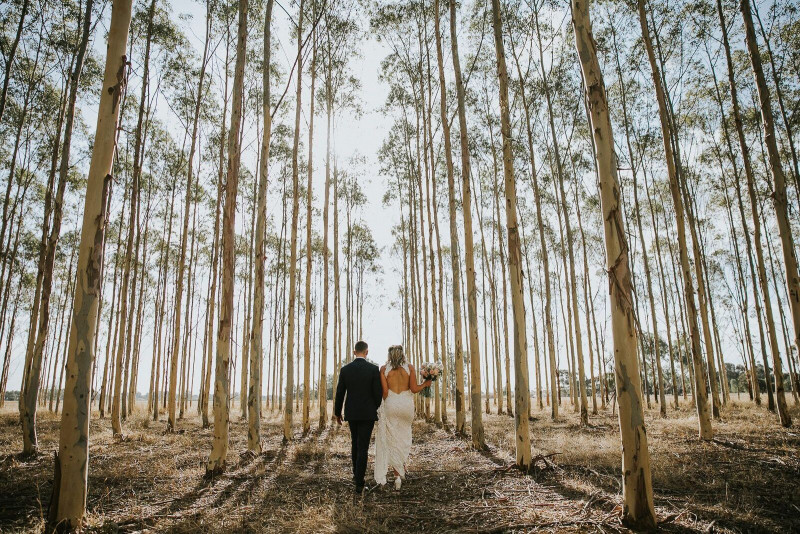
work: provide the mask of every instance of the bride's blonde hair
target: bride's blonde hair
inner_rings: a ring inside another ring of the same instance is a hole
[[[391,369],[396,369],[402,366],[406,362],[405,357],[402,345],[394,345],[389,347],[388,352],[388,363]]]

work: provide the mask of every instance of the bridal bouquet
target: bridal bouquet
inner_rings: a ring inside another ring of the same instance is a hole
[[[426,362],[421,365],[420,374],[423,380],[430,380],[433,382],[437,380],[442,373],[443,369],[441,364],[437,362]],[[422,395],[425,397],[429,397],[432,395],[430,385],[422,390]]]
[[[423,380],[427,380],[436,381],[442,373],[443,368],[441,364],[437,362],[427,362],[422,364],[420,371]]]

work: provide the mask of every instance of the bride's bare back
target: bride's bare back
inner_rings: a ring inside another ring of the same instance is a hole
[[[399,394],[409,390],[415,394],[422,390],[425,387],[430,385],[430,381],[426,381],[421,384],[417,383],[414,367],[408,363],[408,372],[402,367],[395,368],[386,372],[386,365],[380,369],[380,373],[383,390],[383,397],[387,398],[389,391]]]
[[[388,371],[386,378],[387,383],[390,390],[397,394],[399,394],[410,389],[410,375],[401,367]]]

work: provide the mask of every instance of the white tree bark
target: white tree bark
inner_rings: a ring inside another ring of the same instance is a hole
[[[240,159],[240,143],[239,132],[242,118],[243,86],[246,56],[247,25],[249,0],[240,0],[238,7],[237,51],[234,75],[233,97],[230,128],[228,132],[228,157],[222,227],[222,293],[215,365],[214,396],[213,404],[214,412],[214,423],[212,449],[206,469],[206,476],[214,476],[224,472],[228,448],[229,419],[230,415],[228,374],[231,349],[230,342],[234,305],[233,299],[235,264],[234,258],[235,238],[234,233]]]
[[[513,338],[515,381],[515,395],[516,463],[522,469],[527,471],[531,464],[531,450],[528,414],[530,402],[530,395],[528,383],[528,361],[525,312],[524,305],[524,292],[522,280],[522,258],[520,238],[517,217],[517,207],[516,186],[513,166],[512,135],[508,91],[508,77],[502,33],[502,17],[499,0],[492,0],[492,12],[497,68],[500,91],[500,108],[506,207],[506,220],[508,243],[508,265],[510,276],[513,319]]]
[[[619,419],[623,453],[622,463],[623,485],[623,522],[635,529],[655,529],[656,521],[653,501],[652,484],[637,354],[637,340],[633,309],[631,275],[628,262],[628,245],[622,217],[614,142],[603,77],[592,32],[588,3],[581,0],[572,0],[572,19],[578,56],[580,61],[590,113],[591,129],[596,149],[596,159],[604,228],[607,270],[609,279],[611,317],[614,346],[617,396],[619,403]]]
[[[294,384],[295,332],[297,320],[295,312],[297,296],[297,233],[299,205],[299,170],[298,157],[301,110],[302,83],[302,25],[304,1],[300,0],[298,15],[297,40],[297,76],[295,110],[294,138],[292,154],[292,209],[289,272],[289,286],[287,320],[286,367],[286,381],[283,434],[284,441],[290,441],[292,437],[292,428],[294,405]]]
[[[263,94],[262,109],[264,128],[262,135],[258,190],[257,196],[255,270],[253,309],[253,317],[250,350],[250,372],[248,390],[248,449],[257,453],[262,452],[260,428],[261,411],[263,340],[263,322],[265,309],[264,294],[266,251],[266,202],[268,186],[268,164],[272,122],[271,113],[270,92],[271,23],[273,0],[267,0],[264,27],[264,40],[263,44],[264,64],[262,75],[262,84]]]
[[[107,203],[111,177],[120,100],[124,90],[127,61],[126,52],[131,16],[131,0],[118,0],[113,3],[109,29],[106,61],[87,187],[78,257],[76,285],[66,367],[66,377],[59,443],[49,521],[52,526],[59,524],[71,528],[79,528],[85,515],[88,479],[88,459],[91,380],[102,269],[102,257]]]
[[[470,183],[470,159],[466,115],[465,90],[461,72],[456,29],[456,12],[455,3],[453,0],[450,4],[450,26],[453,67],[455,75],[460,136],[462,191],[462,213],[464,224],[465,248],[465,264],[467,288],[467,303],[471,381],[470,388],[472,424],[471,432],[473,447],[481,449],[485,447],[485,442],[481,408],[480,359],[478,331],[477,302],[477,294],[475,275]],[[458,353],[456,364],[458,373]]]

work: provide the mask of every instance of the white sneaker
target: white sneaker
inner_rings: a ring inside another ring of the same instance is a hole
[[[395,484],[395,489],[398,490],[401,488],[402,481],[401,477],[397,476],[395,479],[394,486]]]

